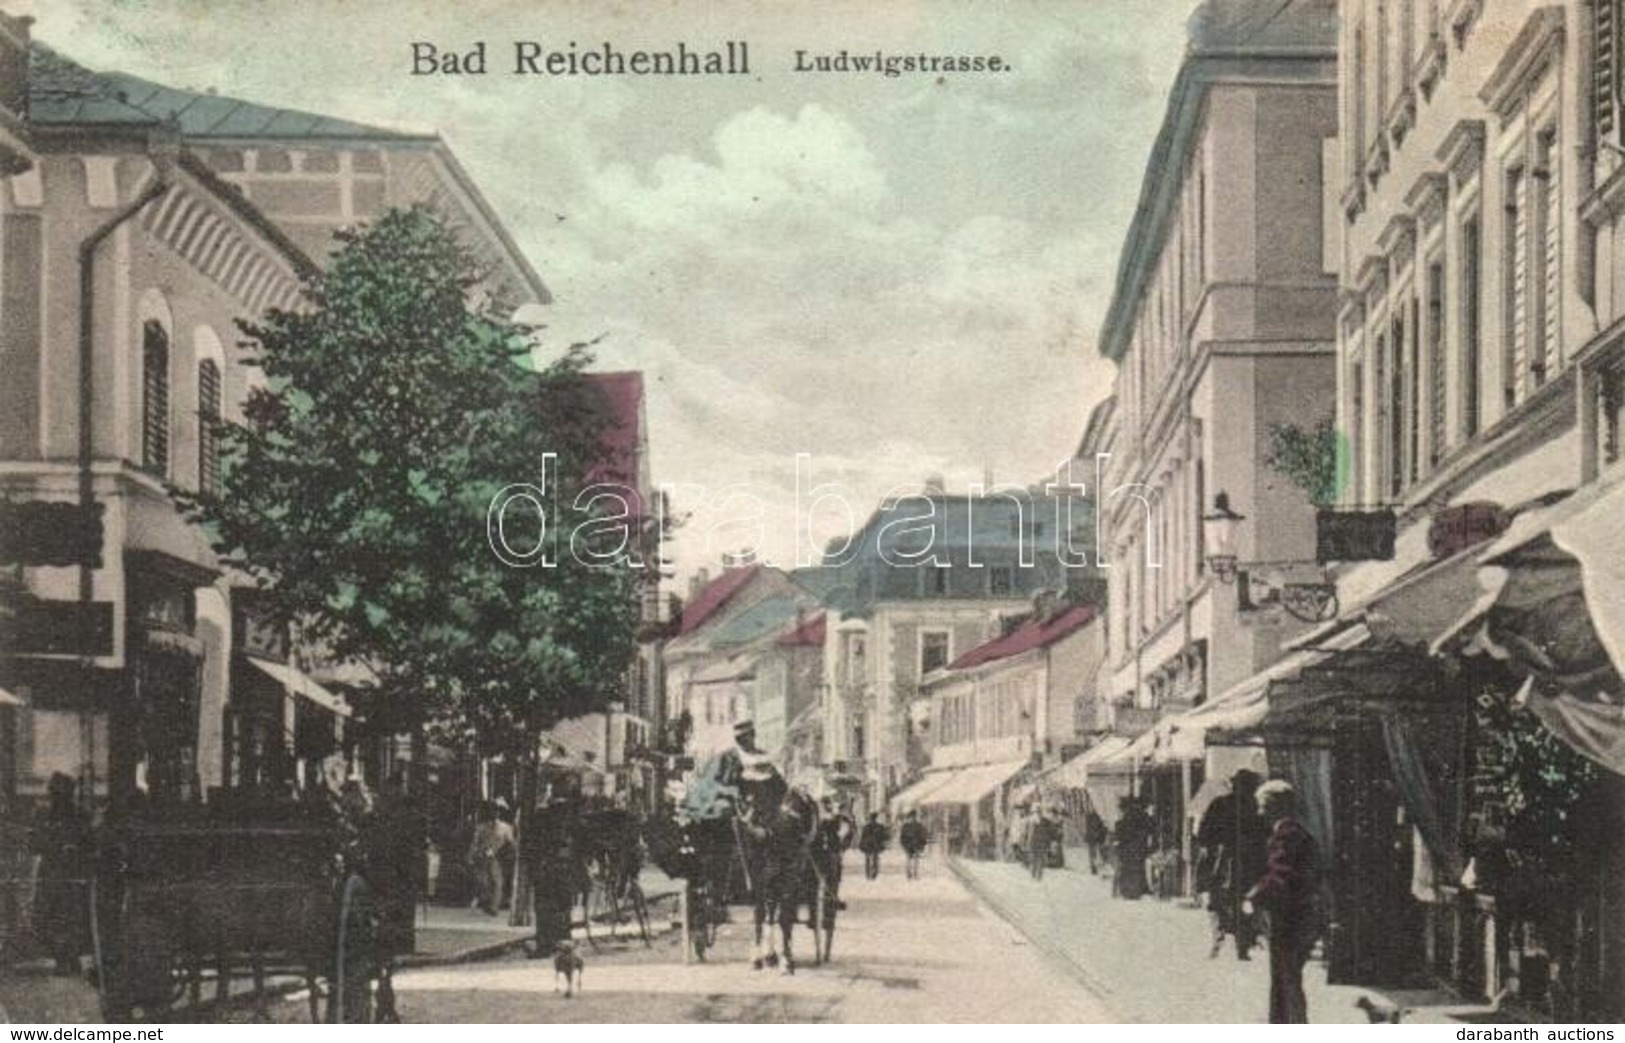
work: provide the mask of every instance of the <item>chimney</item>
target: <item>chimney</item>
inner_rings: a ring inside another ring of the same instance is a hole
[[[709,573],[707,568],[701,567],[689,580],[689,602],[694,601],[700,590],[707,586],[709,581]]]

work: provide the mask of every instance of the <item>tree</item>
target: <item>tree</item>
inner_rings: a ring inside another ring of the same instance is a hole
[[[474,736],[485,749],[523,752],[538,730],[618,697],[630,659],[636,606],[629,563],[584,564],[581,551],[607,553],[616,547],[616,526],[570,508],[599,465],[606,411],[595,389],[581,377],[589,346],[577,345],[540,373],[529,365],[531,330],[507,322],[477,303],[478,273],[470,256],[428,210],[389,211],[369,227],[345,232],[326,272],[305,277],[302,307],[241,324],[248,352],[267,380],[248,397],[243,424],[221,423],[222,487],[219,495],[186,500],[223,557],[267,587],[304,632],[338,659],[361,659],[381,668],[388,697],[415,699],[420,716]],[[487,539],[487,509],[498,490],[515,483],[544,484],[544,454],[556,454],[557,469],[546,475],[547,525],[536,511],[506,513],[511,541],[545,548],[556,567],[515,568],[501,562]]]
[[[1306,430],[1294,424],[1271,423],[1268,430],[1270,448],[1265,458],[1266,464],[1286,477],[1306,494],[1311,504],[1318,506],[1329,506],[1335,501],[1341,485],[1339,471],[1339,438],[1331,418],[1319,422],[1314,428]]]

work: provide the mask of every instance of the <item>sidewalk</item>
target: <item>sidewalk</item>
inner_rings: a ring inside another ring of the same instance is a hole
[[[1261,946],[1247,962],[1238,961],[1231,946],[1210,960],[1211,933],[1205,913],[1181,901],[1112,899],[1108,877],[1092,877],[1085,868],[1048,871],[1038,883],[1018,864],[954,860],[954,869],[970,888],[1097,993],[1120,1020],[1128,1022],[1177,1022],[1260,1023],[1266,1019],[1269,989],[1268,955]],[[1465,1006],[1441,992],[1380,993],[1368,988],[1327,984],[1325,963],[1311,961],[1304,974],[1311,1023],[1326,1024],[1366,1023],[1366,1014],[1354,1004],[1363,995],[1408,1009],[1405,1023],[1462,1024],[1468,1019],[1481,1022],[1493,1013],[1487,1006]],[[1068,866],[1087,866],[1086,853],[1068,851]]]

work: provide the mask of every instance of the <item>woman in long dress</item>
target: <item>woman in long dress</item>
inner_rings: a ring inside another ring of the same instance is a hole
[[[1118,896],[1127,899],[1138,899],[1149,891],[1145,863],[1149,850],[1154,824],[1135,798],[1125,797],[1122,802],[1122,812],[1116,827],[1117,879]]]

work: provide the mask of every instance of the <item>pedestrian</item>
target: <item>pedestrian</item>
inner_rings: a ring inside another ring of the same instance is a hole
[[[581,854],[582,843],[579,801],[569,778],[561,778],[553,783],[547,798],[536,810],[525,831],[525,865],[531,881],[535,924],[535,945],[529,956],[535,959],[552,959],[558,946],[571,939],[573,910],[584,870]]]
[[[492,802],[485,802],[481,804],[468,855],[468,864],[475,886],[474,905],[492,917],[497,914],[503,893],[502,868],[504,853],[512,850],[514,842],[513,828],[499,818],[497,806]]]
[[[878,813],[871,813],[861,832],[859,839],[859,848],[865,858],[865,874],[867,879],[874,880],[880,875],[880,857],[888,842],[888,832],[884,824],[882,824]]]
[[[1083,831],[1091,875],[1097,875],[1104,858],[1108,832],[1104,821],[1091,804],[1085,810]]]
[[[924,824],[919,820],[917,811],[911,809],[907,814],[900,832],[900,842],[906,856],[906,875],[908,879],[919,879],[920,861],[928,842],[928,835]]]
[[[838,899],[839,888],[842,876],[844,852],[852,846],[856,832],[855,824],[833,798],[826,796],[821,802],[819,829],[815,843],[815,851],[822,856],[819,861],[830,892],[836,899],[836,908],[844,910],[846,904]]]
[[[1050,856],[1050,849],[1055,840],[1057,822],[1046,807],[1040,806],[1033,817],[1029,832],[1029,867],[1032,878],[1036,881],[1040,881]]]
[[[1023,864],[1026,860],[1026,841],[1030,823],[1027,806],[1022,804],[1017,806],[1012,814],[1006,830],[1006,841],[1008,856],[1011,861]]]
[[[88,884],[91,850],[91,831],[86,815],[77,807],[75,779],[59,771],[51,776],[47,786],[48,806],[43,820],[34,828],[33,847],[39,861],[34,924],[36,936],[44,942],[53,957],[58,975],[78,974],[79,960],[89,938],[89,897]]]
[[[1135,901],[1146,894],[1149,888],[1146,873],[1146,862],[1154,832],[1154,823],[1136,798],[1126,795],[1121,802],[1121,813],[1116,828],[1116,889],[1119,897]]]
[[[1267,844],[1266,870],[1246,895],[1242,911],[1251,916],[1258,907],[1267,915],[1270,968],[1269,1022],[1273,1024],[1307,1024],[1307,1004],[1302,982],[1303,969],[1319,933],[1317,907],[1319,854],[1315,840],[1295,817],[1296,801],[1292,786],[1283,780],[1270,780],[1255,791],[1259,813],[1272,825]]]
[[[1244,768],[1232,775],[1230,791],[1216,797],[1204,812],[1195,836],[1200,849],[1196,873],[1196,891],[1209,895],[1207,903],[1212,932],[1210,958],[1219,955],[1226,935],[1233,937],[1237,960],[1248,960],[1257,934],[1252,917],[1241,910],[1245,892],[1264,873],[1267,825],[1257,810],[1255,795],[1261,780],[1257,774]]]
[[[511,904],[516,881],[514,875],[518,851],[513,839],[516,835],[514,824],[515,817],[509,803],[506,798],[499,796],[494,802],[498,821],[504,826],[509,839],[505,845],[500,846],[498,852],[499,900],[498,905],[500,909],[508,909]]]

